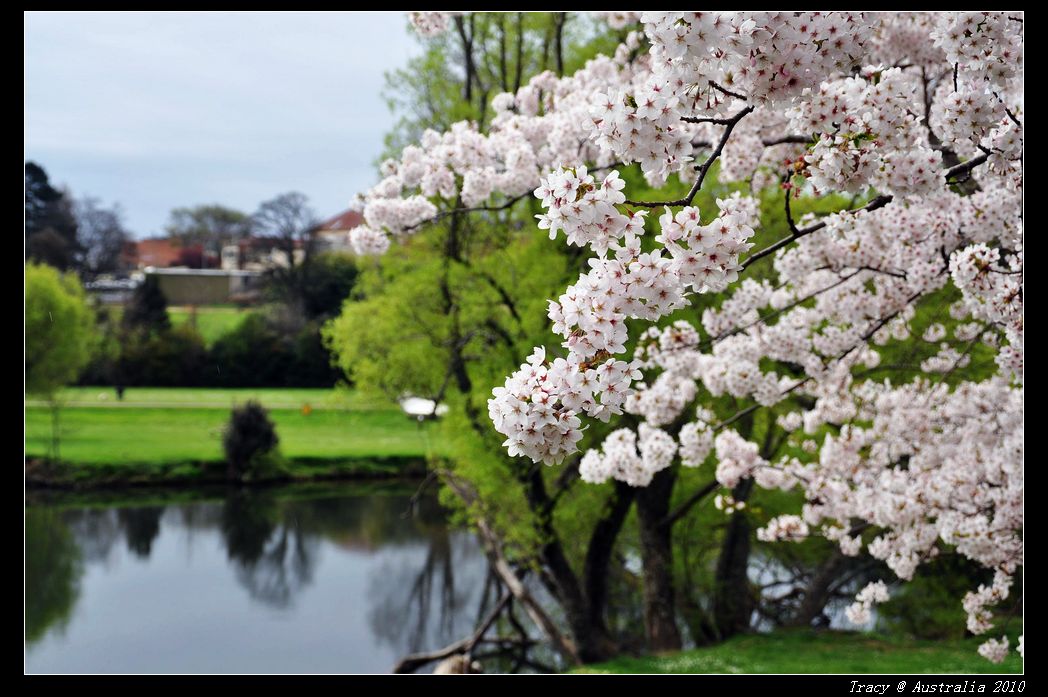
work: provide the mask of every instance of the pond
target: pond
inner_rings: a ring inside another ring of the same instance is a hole
[[[406,653],[439,648],[468,634],[474,626],[488,579],[488,564],[474,536],[451,528],[433,496],[414,496],[418,485],[359,483],[276,489],[127,494],[109,497],[31,497],[26,506],[26,670],[31,673],[268,672],[387,672]]]

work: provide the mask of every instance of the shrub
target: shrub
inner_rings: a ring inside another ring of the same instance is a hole
[[[172,329],[154,333],[146,333],[135,331],[125,332],[123,343],[113,376],[114,383],[131,386],[190,386],[207,384],[208,374],[211,370],[204,341],[196,329],[188,325],[181,325]]]
[[[256,401],[252,400],[234,408],[223,435],[223,445],[227,461],[228,475],[231,480],[238,480],[253,474],[258,476],[278,464],[276,459],[271,456],[279,442],[275,427],[264,407]]]
[[[125,329],[149,332],[163,332],[170,329],[171,324],[167,309],[167,301],[160,288],[158,279],[155,275],[145,276],[144,281],[136,288],[128,304],[124,310],[122,321]]]

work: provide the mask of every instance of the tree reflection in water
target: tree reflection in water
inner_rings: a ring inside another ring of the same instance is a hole
[[[484,564],[476,561],[479,554],[472,540],[462,535],[450,534],[445,528],[427,530],[425,558],[421,565],[387,561],[372,578],[369,587],[370,610],[367,618],[376,638],[406,653],[410,653],[457,638],[457,634],[466,630],[473,618],[464,610],[477,592],[477,579],[466,573],[456,574],[456,570],[474,569]]]
[[[66,626],[79,595],[80,581],[83,571],[82,554],[69,528],[58,513],[51,508],[26,508],[25,518],[25,641],[30,644],[38,641],[52,628],[60,630]]]
[[[322,547],[334,562],[331,569],[347,569],[354,556],[368,557],[361,602],[367,605],[362,627],[347,627],[346,639],[388,647],[396,655],[439,647],[472,631],[477,613],[498,598],[486,578],[487,562],[471,532],[448,530],[444,513],[434,496],[411,497],[414,485],[400,487],[352,484],[280,489],[243,489],[193,494],[180,491],[168,506],[154,504],[164,493],[148,492],[150,506],[135,505],[133,499],[114,502],[105,494],[95,503],[83,504],[81,495],[72,506],[33,503],[26,507],[26,642],[30,645],[69,621],[79,596],[86,565],[101,565],[116,580],[127,562],[151,563],[150,557],[162,557],[167,566],[175,549],[192,550],[198,537],[205,542],[198,562],[188,555],[185,562],[206,570],[216,534],[233,579],[252,599],[271,607],[288,610],[317,577]],[[150,598],[153,590],[142,586],[140,598]]]
[[[132,507],[119,509],[117,515],[124,532],[128,550],[136,556],[146,560],[150,555],[153,543],[160,532],[160,520],[164,512],[165,508],[161,506],[150,506],[146,507]]]
[[[221,524],[229,559],[234,563],[238,582],[248,591],[252,598],[274,607],[283,608],[291,604],[295,595],[312,582],[317,555],[317,538],[304,530],[301,518],[292,511],[285,511],[270,494],[236,491],[225,500]]]

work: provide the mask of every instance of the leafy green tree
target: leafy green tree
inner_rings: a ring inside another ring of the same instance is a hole
[[[49,266],[30,263],[25,266],[25,385],[27,393],[45,398],[51,404],[52,430],[52,457],[59,458],[60,420],[59,390],[74,381],[89,362],[97,343],[95,318],[79,281],[73,273],[64,274]]]
[[[564,487],[549,470],[507,457],[483,407],[492,387],[523,361],[534,343],[550,343],[546,299],[557,296],[583,261],[577,251],[546,243],[535,231],[536,201],[524,199],[518,205],[473,216],[450,215],[391,249],[383,258],[365,263],[352,299],[324,332],[344,371],[361,389],[378,391],[392,398],[410,393],[450,404],[443,435],[451,453],[439,466],[471,487],[476,499],[469,504],[445,490],[444,502],[472,517],[480,511],[521,564],[541,564],[581,655],[591,661],[610,656],[618,649],[606,622],[611,583],[623,581],[623,574],[611,568],[616,541],[631,509],[632,495],[625,487]],[[480,14],[456,20],[455,30],[426,43],[426,54],[409,67],[403,102],[395,105],[405,115],[388,141],[392,146],[425,128],[446,126],[445,120],[469,118],[482,124],[488,115],[490,98],[515,86],[518,41],[522,47],[521,82],[543,69],[555,70],[586,60],[604,38],[585,18],[529,14],[520,25],[515,17]],[[391,83],[401,86],[399,73]],[[596,424],[590,434],[603,430]]]
[[[50,396],[62,387],[73,382],[90,359],[96,342],[95,319],[83,289],[75,275],[68,273],[64,274],[49,266],[30,263],[25,266],[26,391],[33,395]]]
[[[293,360],[290,350],[283,336],[260,313],[251,313],[238,326],[215,341],[210,352],[210,363],[214,368],[213,378],[220,386],[237,387],[284,385],[283,380]]]

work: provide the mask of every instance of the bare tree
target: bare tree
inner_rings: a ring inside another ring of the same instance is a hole
[[[186,245],[202,244],[209,253],[219,254],[223,245],[238,241],[249,234],[251,219],[246,213],[217,204],[209,204],[190,207],[177,208],[171,211],[170,220],[167,229],[168,234]]]
[[[286,256],[289,269],[294,270],[296,263],[295,249],[302,249],[303,260],[308,259],[311,255],[317,230],[317,218],[305,195],[298,192],[289,192],[277,196],[262,203],[252,217],[252,232],[258,236],[274,239],[278,247]]]
[[[99,199],[92,197],[86,197],[76,201],[74,211],[78,227],[80,244],[83,248],[81,266],[86,275],[94,276],[119,270],[121,255],[131,236],[123,226],[121,209],[118,204],[108,208],[104,207]]]

